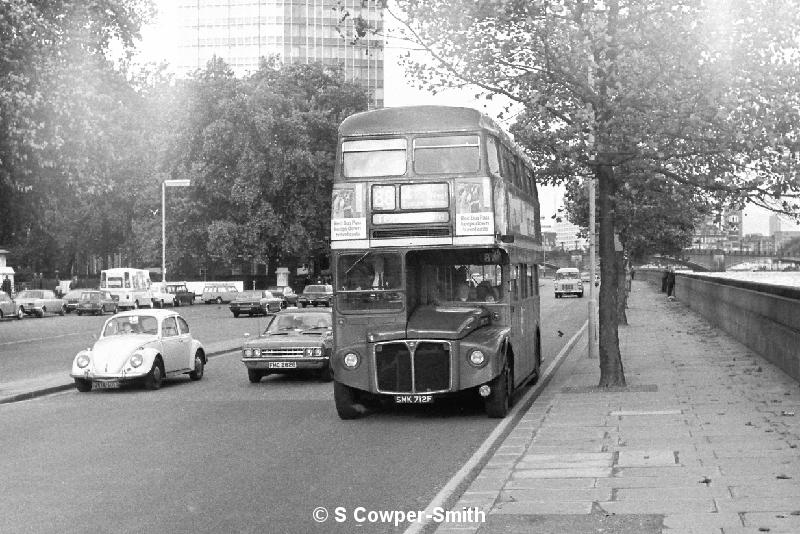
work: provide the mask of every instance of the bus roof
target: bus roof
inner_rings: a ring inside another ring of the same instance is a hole
[[[502,132],[501,128],[488,116],[472,108],[428,105],[376,109],[351,115],[342,122],[339,128],[339,135],[344,137],[356,135],[386,135],[409,132],[420,133],[439,133],[449,131],[474,131],[478,129],[486,129],[498,133]]]

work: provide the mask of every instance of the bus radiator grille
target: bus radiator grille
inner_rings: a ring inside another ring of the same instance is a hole
[[[376,351],[377,384],[379,391],[397,393],[420,393],[446,391],[450,390],[450,355],[448,346],[440,342],[419,342],[413,353],[405,343],[389,343],[380,345],[380,350]]]

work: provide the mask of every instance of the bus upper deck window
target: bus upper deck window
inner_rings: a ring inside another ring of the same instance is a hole
[[[422,174],[451,173],[476,173],[480,168],[479,135],[453,135],[455,136],[423,137],[414,139],[414,172]]]
[[[399,139],[375,139],[342,141],[342,159],[344,176],[349,178],[387,176],[403,176],[406,172],[406,161],[407,143],[405,138]]]

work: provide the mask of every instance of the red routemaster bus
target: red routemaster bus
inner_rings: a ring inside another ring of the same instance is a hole
[[[334,345],[332,356],[335,402],[340,418],[357,418],[383,398],[396,403],[430,403],[440,396],[471,390],[483,397],[489,417],[504,417],[510,409],[515,389],[538,377],[541,359],[538,264],[543,261],[537,190],[531,163],[492,119],[473,109],[436,106],[376,109],[347,117],[340,126],[332,203],[331,237],[334,295]]]

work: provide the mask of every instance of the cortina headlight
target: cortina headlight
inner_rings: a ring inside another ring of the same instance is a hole
[[[243,353],[244,357],[249,358],[253,356],[253,352],[251,348],[245,348],[243,351]]]
[[[77,357],[76,363],[79,368],[84,368],[88,366],[90,362],[90,360],[89,356],[85,354],[82,354]]]
[[[137,368],[141,366],[143,362],[143,358],[141,354],[137,353],[135,353],[131,356],[130,360],[130,364],[133,368]]]

